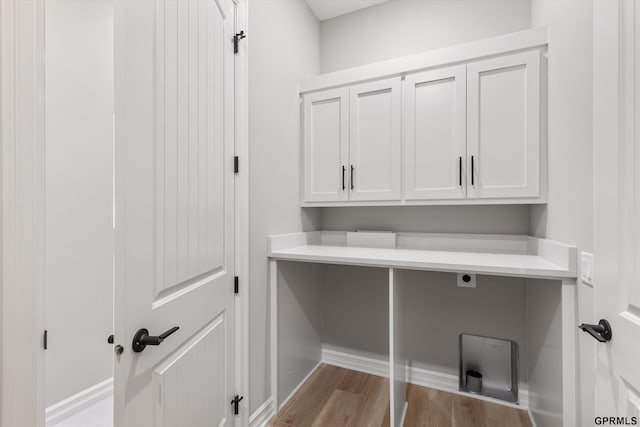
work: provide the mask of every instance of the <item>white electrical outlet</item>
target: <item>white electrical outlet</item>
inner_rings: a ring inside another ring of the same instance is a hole
[[[586,252],[581,252],[581,280],[586,284],[593,286],[593,254]]]
[[[458,273],[457,276],[457,284],[459,287],[476,288],[476,276],[475,274],[463,273]]]

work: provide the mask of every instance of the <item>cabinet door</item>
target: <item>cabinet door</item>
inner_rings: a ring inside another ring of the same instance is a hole
[[[405,199],[410,200],[451,199],[463,199],[466,195],[466,179],[464,175],[466,160],[466,66],[462,65],[407,76],[404,85],[405,143],[404,147]]]
[[[469,198],[498,198],[539,197],[540,161],[540,53],[536,51],[505,56],[469,64],[467,70],[468,81],[467,86],[468,94],[467,149],[469,170],[467,194]]]
[[[304,202],[323,202],[348,200],[348,172],[349,103],[349,88],[330,90],[304,95],[303,127],[304,151]]]
[[[351,200],[364,201],[401,200],[401,86],[400,77],[353,86],[350,93],[350,156]]]

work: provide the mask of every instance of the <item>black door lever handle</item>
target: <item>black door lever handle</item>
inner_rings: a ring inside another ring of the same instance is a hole
[[[589,324],[583,324],[579,325],[579,329],[590,334],[595,339],[600,342],[609,342],[612,338],[612,332],[611,327],[608,321],[602,318],[597,325]]]
[[[151,345],[155,346],[159,345],[169,336],[178,330],[180,328],[177,326],[166,331],[158,336],[150,336],[148,330],[143,328],[138,330],[134,336],[132,346],[133,352],[140,352],[144,350],[147,345]]]

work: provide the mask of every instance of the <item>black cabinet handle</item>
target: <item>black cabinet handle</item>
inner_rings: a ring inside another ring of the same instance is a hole
[[[463,187],[462,186],[462,156],[460,156],[459,159],[459,186]]]
[[[611,327],[608,321],[602,318],[597,325],[589,324],[583,324],[579,325],[579,329],[590,334],[594,338],[598,341],[603,343],[612,340],[612,332]]]
[[[343,164],[342,169],[342,190],[344,191],[346,187],[345,186],[345,176],[346,168]]]
[[[352,191],[354,188],[354,182],[353,177],[354,167],[352,164],[350,167],[350,187]]]
[[[474,184],[474,157],[472,154],[471,159],[471,172],[470,170],[471,176],[471,181],[472,187]]]
[[[134,352],[140,352],[144,350],[148,345],[156,346],[161,344],[165,339],[177,331],[180,328],[176,326],[166,331],[158,336],[150,336],[148,330],[143,328],[138,330],[134,336],[132,346]]]

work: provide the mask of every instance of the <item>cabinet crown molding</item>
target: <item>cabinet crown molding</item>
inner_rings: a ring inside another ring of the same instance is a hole
[[[373,63],[319,75],[304,79],[299,82],[299,90],[301,94],[378,79],[399,76],[408,73],[425,70],[436,67],[452,65],[463,62],[469,62],[497,55],[538,48],[546,48],[548,41],[548,31],[546,26],[510,33],[467,43],[431,50],[416,54]]]

